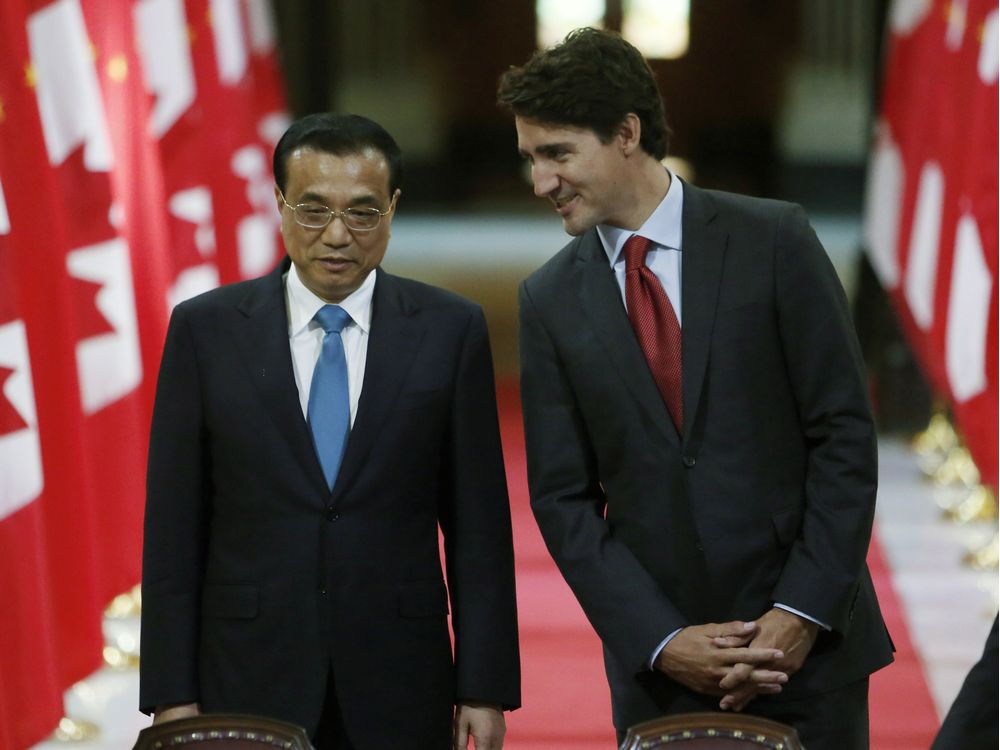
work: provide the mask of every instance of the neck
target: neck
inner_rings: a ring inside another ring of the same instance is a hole
[[[670,186],[671,180],[670,174],[659,161],[650,156],[643,154],[641,162],[636,165],[636,173],[629,182],[631,198],[631,206],[622,228],[634,231],[640,228],[664,198]]]

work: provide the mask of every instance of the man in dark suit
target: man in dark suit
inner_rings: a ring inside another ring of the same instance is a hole
[[[840,283],[799,206],[698,189],[676,178],[661,163],[668,145],[663,105],[651,72],[637,50],[614,33],[583,29],[503,75],[497,100],[515,114],[519,150],[530,164],[535,194],[551,201],[573,239],[520,288],[522,390],[532,508],[549,549],[603,642],[616,730],[665,714],[699,710],[744,710],[793,724],[810,750],[864,748],[868,742],[867,687],[869,673],[891,662],[891,648],[865,563],[876,492],[876,445],[859,354]]]
[[[503,710],[519,705],[519,667],[510,521],[487,331],[481,309],[451,293],[381,271],[400,190],[401,153],[384,128],[364,117],[318,114],[293,123],[274,153],[275,191],[288,258],[264,278],[220,288],[176,306],[167,334],[151,432],[143,571],[141,707],[160,721],[205,712],[240,712],[281,718],[307,728],[318,749],[465,748],[471,735],[477,747],[501,748],[504,730]],[[448,588],[439,559],[439,526],[443,534]],[[454,656],[447,626],[450,598]]]

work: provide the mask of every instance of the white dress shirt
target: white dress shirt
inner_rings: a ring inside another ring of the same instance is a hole
[[[660,282],[669,299],[677,317],[678,323],[682,325],[681,303],[682,234],[683,192],[682,183],[668,170],[670,184],[666,195],[636,232],[603,224],[597,226],[597,232],[614,273],[624,303],[625,299],[625,261],[622,250],[625,243],[634,233],[653,242],[646,255],[646,264]],[[806,614],[780,603],[774,603],[775,607],[783,609],[813,622],[829,632],[830,627]],[[668,635],[655,649],[647,665],[652,669],[663,647],[683,628],[679,628]]]
[[[289,328],[288,333],[294,373],[303,415],[308,419],[308,405],[312,376],[319,357],[325,332],[313,318],[318,310],[327,303],[312,292],[303,284],[293,263],[285,277],[285,298]],[[361,286],[338,304],[350,315],[351,320],[340,333],[347,363],[351,426],[355,420],[365,372],[376,272],[371,272]]]
[[[646,255],[646,264],[658,279],[669,299],[677,317],[678,323],[682,325],[681,306],[682,222],[683,198],[682,183],[667,170],[671,182],[666,195],[638,230],[634,232],[609,225],[597,225],[597,231],[614,273],[624,302],[625,298],[625,276],[626,264],[622,250],[626,241],[635,233],[653,242]]]

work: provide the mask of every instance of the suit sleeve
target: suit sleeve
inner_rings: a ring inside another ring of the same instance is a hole
[[[533,512],[548,549],[601,639],[624,666],[637,672],[647,669],[650,657],[668,634],[689,624],[630,550],[613,535],[605,519],[606,498],[599,480],[597,461],[574,394],[552,341],[526,282],[519,291],[521,384],[530,494]]]
[[[497,413],[495,383],[486,325],[481,311],[476,310],[467,327],[457,369],[451,415],[451,429],[446,481],[451,488],[439,514],[444,541],[455,640],[456,692],[459,702],[477,701],[498,704],[509,710],[520,706],[520,672],[511,519]]]
[[[141,634],[140,709],[148,713],[160,705],[198,701],[198,629],[207,519],[209,477],[196,352],[183,305],[175,309],[169,326],[159,374],[151,430],[147,477],[147,494],[144,525]]]
[[[835,632],[843,634],[849,625],[852,608],[864,567],[873,524],[877,481],[876,435],[870,410],[861,355],[843,290],[832,265],[800,206],[789,206],[780,219],[775,250],[775,283],[779,331],[789,377],[807,449],[803,523],[771,598],[831,625]]]

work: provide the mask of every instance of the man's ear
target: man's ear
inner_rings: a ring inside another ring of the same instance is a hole
[[[284,200],[280,189],[276,184],[274,187],[274,194],[277,207],[280,214],[284,206]]]
[[[640,147],[641,135],[641,122],[639,118],[635,113],[629,112],[623,119],[618,129],[616,136],[619,142],[624,156],[630,156]]]

